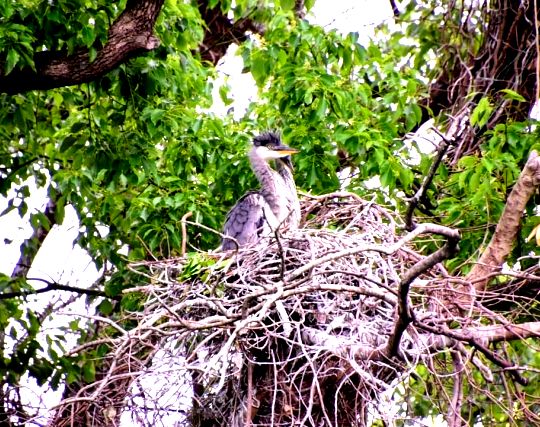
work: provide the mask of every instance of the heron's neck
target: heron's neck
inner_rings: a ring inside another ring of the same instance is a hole
[[[299,224],[301,215],[300,210],[300,204],[294,179],[293,173],[290,167],[278,159],[276,162],[276,168],[284,183],[288,189],[288,192],[286,192],[285,197],[288,201],[287,205],[289,210],[288,215],[288,224],[290,228],[297,228]]]
[[[248,156],[253,170],[261,185],[261,193],[275,213],[278,208],[278,197],[280,197],[279,190],[279,184],[275,181],[282,179],[276,171],[272,169],[266,160],[261,157],[255,148],[249,152]]]
[[[262,186],[275,179],[276,172],[272,169],[266,160],[261,157],[255,148],[250,151],[248,155],[252,169]]]
[[[267,161],[261,157],[255,148],[249,152],[249,157],[252,168],[261,185],[260,193],[268,205],[279,222],[285,221],[290,228],[297,228],[300,220],[300,206],[291,169],[280,161],[276,160],[276,164],[277,171],[271,168]]]

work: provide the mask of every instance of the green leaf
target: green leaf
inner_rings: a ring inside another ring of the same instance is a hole
[[[29,373],[35,378],[39,386],[43,386],[52,374],[54,370],[52,364],[46,360],[42,359],[38,359],[34,364],[29,367]]]
[[[493,108],[488,98],[484,97],[480,99],[477,105],[471,113],[470,122],[472,126],[482,127],[486,125],[493,111]]]
[[[78,331],[80,328],[80,323],[78,319],[77,319],[69,322],[69,329],[74,332]]]
[[[317,119],[321,119],[324,117],[327,110],[327,106],[328,106],[326,99],[323,97],[319,99],[319,104],[318,106],[315,114]]]
[[[390,164],[389,162],[382,164],[381,168],[380,181],[383,187],[387,187],[392,188],[394,187],[395,178],[394,173]]]
[[[312,9],[314,5],[316,0],[305,0],[304,5],[306,9],[308,12]]]
[[[14,340],[16,340],[18,336],[18,335],[17,331],[15,327],[11,327],[9,332],[9,336]]]
[[[488,172],[488,173],[492,173],[496,166],[494,161],[488,157],[482,157],[481,162]]]
[[[523,96],[516,92],[510,89],[503,89],[499,91],[505,94],[504,98],[506,99],[519,101],[520,102],[526,102],[526,100]]]
[[[231,7],[231,0],[221,0],[221,11],[226,14],[230,9]]]
[[[264,54],[259,54],[252,57],[251,68],[251,72],[255,80],[258,85],[262,85],[266,79],[270,69],[270,64],[268,60]]]
[[[96,375],[96,371],[95,362],[92,360],[86,360],[82,368],[82,374],[84,379],[87,383],[91,383],[95,381]]]
[[[94,62],[97,57],[98,52],[96,48],[92,46],[88,49],[89,61],[90,63]]]
[[[303,103],[306,105],[310,105],[313,101],[313,91],[308,89],[305,93],[303,97]]]
[[[221,85],[219,88],[219,92],[220,98],[226,107],[227,106],[231,104],[232,104],[234,100],[228,96],[229,94],[229,87],[226,85]]]
[[[110,315],[113,311],[113,306],[109,299],[104,299],[97,307],[97,308],[102,314],[106,316]]]
[[[155,125],[164,117],[165,113],[165,111],[161,109],[157,109],[157,108],[150,111],[150,118],[151,122]]]
[[[81,130],[87,128],[88,124],[83,121],[78,121],[74,123],[73,123],[70,130],[71,130],[71,133],[77,133]]]
[[[8,75],[14,68],[18,62],[20,57],[18,53],[15,49],[9,49],[8,52],[4,69],[4,75]]]
[[[472,193],[477,192],[479,188],[480,180],[482,177],[482,171],[481,169],[477,169],[474,173],[471,174],[469,179],[468,181],[469,189]]]
[[[0,213],[0,217],[1,217],[7,214],[13,210],[17,208],[16,207],[13,203],[13,199],[9,200],[7,207],[1,212]]]
[[[280,0],[281,6],[284,10],[291,10],[294,8],[295,4],[295,0]]]

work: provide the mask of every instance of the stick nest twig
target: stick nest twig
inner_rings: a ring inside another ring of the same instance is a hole
[[[410,325],[401,338],[398,357],[385,357],[385,348],[395,325],[400,277],[423,257],[412,250],[399,235],[402,224],[386,209],[350,194],[334,194],[303,201],[304,226],[300,229],[268,237],[255,246],[244,248],[234,253],[198,253],[187,258],[139,263],[132,268],[152,279],[152,284],[130,290],[149,294],[144,312],[138,315],[142,328],[158,327],[169,343],[188,374],[183,381],[184,395],[192,398],[190,422],[196,425],[221,420],[227,425],[291,425],[300,421],[314,426],[323,420],[332,425],[345,422],[356,425],[366,417],[367,402],[391,389],[394,380],[416,364],[423,351],[419,333]],[[442,270],[424,273],[416,279],[419,284],[439,276]],[[425,300],[411,294],[411,304],[425,312]]]
[[[448,420],[459,420],[463,398],[462,382],[499,405],[500,399],[491,390],[498,378],[526,385],[529,375],[510,355],[501,342],[540,336],[540,322],[519,322],[519,317],[536,307],[535,299],[502,294],[500,289],[475,297],[475,283],[448,274],[440,262],[455,253],[459,232],[433,224],[420,224],[407,234],[399,218],[380,206],[348,193],[336,193],[324,196],[305,198],[302,203],[303,222],[299,230],[279,232],[253,246],[227,252],[192,252],[181,258],[134,263],[130,267],[142,283],[124,291],[127,301],[141,303],[136,311],[107,317],[87,316],[102,325],[100,337],[71,350],[71,355],[100,354],[100,377],[84,386],[58,405],[53,426],[83,425],[88,418],[93,425],[115,425],[129,416],[136,425],[217,426],[366,426],[369,418],[392,424],[403,415],[401,406],[391,402],[406,400],[407,381],[417,381],[416,368],[420,364],[429,371],[439,395],[428,399],[446,401]],[[507,400],[507,411],[519,401],[524,412],[530,402],[518,399],[521,392],[518,388]],[[491,309],[502,301],[512,305],[512,311],[503,315]],[[540,280],[530,272],[514,275],[517,279]],[[539,419],[528,410],[527,419],[538,425]],[[446,394],[448,380],[453,384],[453,396]],[[511,287],[521,282],[509,281],[506,286]]]

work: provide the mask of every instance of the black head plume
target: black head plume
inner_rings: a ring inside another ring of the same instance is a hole
[[[261,134],[257,136],[253,139],[253,144],[256,146],[265,146],[269,148],[281,146],[282,144],[280,135],[276,132],[269,131]]]

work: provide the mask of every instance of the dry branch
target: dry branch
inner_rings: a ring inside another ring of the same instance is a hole
[[[39,249],[40,249],[51,228],[56,222],[55,218],[56,204],[50,197],[45,207],[43,214],[48,221],[47,228],[42,224],[35,227],[33,233],[28,239],[24,240],[20,247],[20,257],[11,275],[12,278],[25,278]]]
[[[467,329],[463,331],[457,330],[458,333],[465,333],[478,342],[482,342],[486,345],[493,343],[504,341],[506,342],[516,340],[521,340],[533,337],[540,337],[540,322],[527,322],[519,324],[505,324],[486,326],[479,326]]]
[[[518,2],[511,0],[491,0],[487,2],[469,2],[469,7],[457,8],[454,1],[445,6],[446,14],[439,38],[441,46],[438,51],[440,76],[431,84],[429,97],[426,103],[430,114],[436,117],[441,113],[450,118],[450,122],[460,121],[464,117],[468,118],[482,96],[489,98],[494,108],[486,125],[486,129],[494,129],[497,124],[526,120],[535,101],[537,84],[536,73],[537,52],[536,39],[536,23],[538,18],[535,14],[533,2]],[[478,152],[480,144],[486,140],[483,133],[467,119],[457,144],[449,151],[450,162],[456,164],[462,156]],[[517,104],[505,99],[503,91],[509,89],[523,96],[524,102]]]
[[[449,228],[430,224],[422,224],[415,229],[443,235],[448,239],[444,246],[432,254],[418,262],[407,271],[402,278],[399,287],[397,311],[397,318],[395,323],[393,332],[390,336],[385,353],[387,357],[392,357],[399,356],[399,348],[401,339],[407,327],[413,320],[413,312],[409,305],[409,293],[412,282],[422,274],[441,262],[455,254],[460,237],[458,232]]]
[[[410,231],[414,229],[415,225],[413,218],[414,211],[418,207],[419,203],[424,202],[428,189],[432,182],[436,172],[443,159],[452,140],[448,140],[444,135],[440,134],[442,139],[437,148],[437,153],[433,160],[427,175],[424,178],[420,187],[414,195],[408,201],[407,211],[405,215],[405,219],[406,229]],[[438,133],[437,128],[433,128],[436,133]]]

